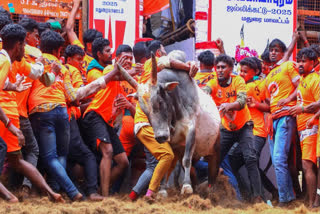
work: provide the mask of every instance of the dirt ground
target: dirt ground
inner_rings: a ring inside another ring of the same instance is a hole
[[[147,214],[178,213],[203,214],[208,213],[212,214],[216,213],[223,214],[232,213],[236,214],[241,213],[251,214],[256,213],[263,214],[268,213],[272,214],[293,213],[301,214],[310,213],[320,213],[320,209],[308,210],[301,201],[294,202],[287,208],[272,208],[267,205],[262,203],[253,205],[240,202],[236,200],[234,191],[227,182],[227,178],[223,176],[220,176],[217,181],[213,190],[209,191],[203,187],[197,187],[196,193],[190,196],[186,197],[179,195],[179,191],[175,190],[169,190],[169,197],[165,199],[158,199],[154,204],[149,204],[142,199],[132,202],[129,200],[127,195],[121,195],[113,196],[101,202],[77,202],[71,203],[67,202],[63,204],[56,204],[49,201],[47,197],[30,199],[16,204],[9,204],[1,199],[0,204],[0,214],[16,213],[31,214],[45,213],[52,214],[74,214],[78,213],[91,214],[124,214],[128,213]]]

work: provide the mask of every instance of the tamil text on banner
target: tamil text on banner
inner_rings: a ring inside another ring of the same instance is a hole
[[[68,18],[69,13],[72,8],[72,1],[68,0],[6,0],[1,0],[0,2],[0,6],[3,6],[4,8],[12,13],[23,14],[33,16],[58,17],[56,18]],[[79,11],[76,18],[80,18],[80,14]]]
[[[240,33],[243,26],[244,42],[245,46],[255,50],[260,54],[262,54],[266,46],[268,39],[271,41],[272,39],[277,38],[283,41],[288,46],[291,40],[296,24],[296,0],[211,0],[210,8],[211,26],[208,30],[211,32],[211,37],[213,40],[220,38],[224,41],[225,49],[228,54],[234,56],[237,46],[242,44],[241,43]]]
[[[107,0],[89,0],[89,28],[93,28],[98,30],[103,33],[104,37],[110,41],[110,45],[114,52],[120,44],[127,44],[132,47],[136,39],[140,37],[142,31],[139,27],[140,23],[139,19],[140,9],[140,0],[115,0],[111,1]]]

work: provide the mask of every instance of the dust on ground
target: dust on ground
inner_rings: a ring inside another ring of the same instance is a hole
[[[272,208],[263,203],[251,205],[253,204],[242,203],[236,200],[235,193],[229,184],[225,176],[219,176],[213,189],[209,190],[204,186],[198,186],[195,191],[196,193],[190,196],[181,196],[178,190],[172,189],[168,191],[169,197],[165,199],[158,198],[154,204],[149,204],[142,199],[132,202],[129,200],[127,195],[118,195],[108,198],[101,202],[79,202],[59,204],[50,202],[47,197],[30,199],[16,204],[9,204],[1,199],[0,204],[0,213],[10,214],[12,213],[35,214],[76,214],[80,213],[87,214],[125,214],[129,213],[146,214],[178,213],[203,214],[209,213],[212,214],[218,213],[227,214],[229,213],[234,214],[242,213],[251,214],[255,213],[264,214],[273,214],[294,213],[298,214],[313,213],[320,213],[320,208],[309,210],[305,207],[301,201],[294,202],[287,208]]]

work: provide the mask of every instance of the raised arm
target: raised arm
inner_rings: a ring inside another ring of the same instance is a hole
[[[83,0],[73,0],[73,7],[67,20],[66,26],[66,30],[68,38],[70,42],[71,43],[76,40],[78,40],[78,37],[74,30],[74,26],[77,12],[79,8],[82,1]]]

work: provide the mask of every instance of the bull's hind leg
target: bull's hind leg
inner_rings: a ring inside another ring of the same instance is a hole
[[[185,174],[183,184],[181,191],[181,194],[191,194],[193,193],[193,189],[191,183],[190,174],[192,158],[194,152],[195,146],[195,128],[194,124],[196,123],[192,123],[192,125],[190,125],[189,131],[186,138],[186,144],[185,151],[182,162],[185,172]]]
[[[219,172],[220,158],[220,141],[219,136],[214,144],[213,149],[213,154],[208,156],[207,155],[208,165],[208,182],[209,188],[211,185],[212,187],[215,182]]]

